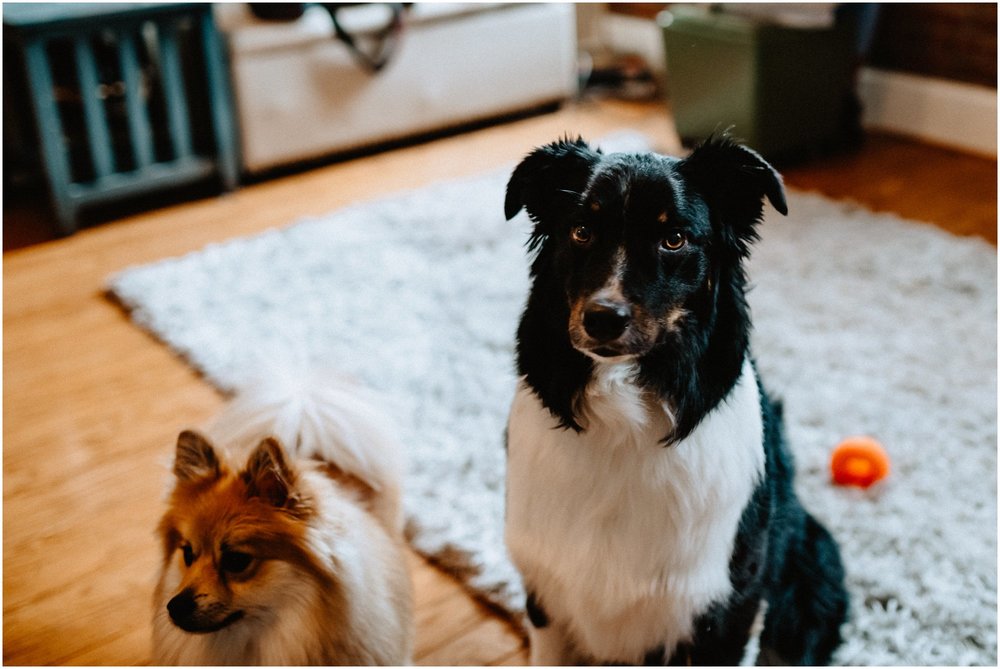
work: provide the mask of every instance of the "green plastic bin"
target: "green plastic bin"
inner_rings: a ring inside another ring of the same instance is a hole
[[[830,29],[792,28],[694,6],[679,5],[661,13],[658,20],[663,32],[667,64],[668,96],[680,138],[687,144],[694,144],[712,134],[726,130],[770,158],[829,148],[842,129],[853,83],[854,27],[841,23]]]

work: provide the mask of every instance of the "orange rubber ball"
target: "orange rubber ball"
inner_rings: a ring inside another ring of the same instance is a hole
[[[830,466],[833,480],[838,485],[850,485],[866,488],[883,479],[890,473],[890,458],[880,443],[870,436],[855,436],[846,439],[836,446],[832,454]]]

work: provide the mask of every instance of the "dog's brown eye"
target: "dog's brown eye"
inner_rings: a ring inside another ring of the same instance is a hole
[[[195,560],[195,556],[194,552],[192,548],[188,543],[182,546],[183,559],[186,566],[191,566]]]
[[[676,230],[667,233],[660,242],[660,249],[668,251],[676,251],[684,247],[687,242],[687,238],[683,231]]]
[[[589,227],[582,225],[574,227],[571,231],[571,238],[573,242],[579,245],[587,245],[593,240],[593,235]]]
[[[246,570],[250,565],[253,559],[250,554],[237,551],[224,551],[221,556],[219,566],[221,570],[233,574],[239,574]]]

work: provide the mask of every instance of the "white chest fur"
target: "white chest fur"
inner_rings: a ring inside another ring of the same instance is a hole
[[[600,364],[587,391],[586,430],[580,433],[560,428],[522,380],[513,403],[508,428],[506,539],[508,548],[529,589],[534,591],[552,618],[564,626],[574,648],[598,660],[640,661],[646,652],[663,643],[668,652],[691,635],[693,618],[730,593],[729,562],[740,516],[761,477],[764,465],[759,393],[751,364],[745,361],[739,381],[724,401],[682,442],[668,448],[659,443],[669,430],[670,418],[665,408],[649,401],[631,380],[633,369],[629,364]]]

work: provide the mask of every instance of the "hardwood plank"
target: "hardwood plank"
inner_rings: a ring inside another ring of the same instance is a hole
[[[469,631],[432,649],[426,649],[419,659],[418,664],[439,666],[486,665],[494,665],[509,660],[517,660],[517,664],[526,664],[528,660],[526,642],[513,634],[510,624],[483,610],[469,616],[470,622]],[[454,615],[454,608],[447,615]]]
[[[417,621],[417,631],[419,646],[414,658],[417,664],[432,665],[492,664],[524,649],[524,643],[515,629],[509,622],[498,617],[481,604],[469,598],[452,580],[450,584],[440,583],[437,587],[451,591],[453,596],[430,603],[418,602]]]
[[[834,155],[822,160],[785,168],[783,172],[787,184],[794,188],[817,191],[832,198],[853,200],[875,211],[895,213],[905,218],[932,223],[954,234],[966,236],[977,236],[997,245],[997,161],[915,142],[886,134],[871,133],[860,151]]]
[[[416,664],[424,666],[473,666],[482,665],[489,666],[510,663],[523,666],[530,663],[527,648],[527,642],[513,637],[508,629],[504,628],[502,623],[488,619],[478,622],[477,626],[453,643],[443,646],[419,659]]]

